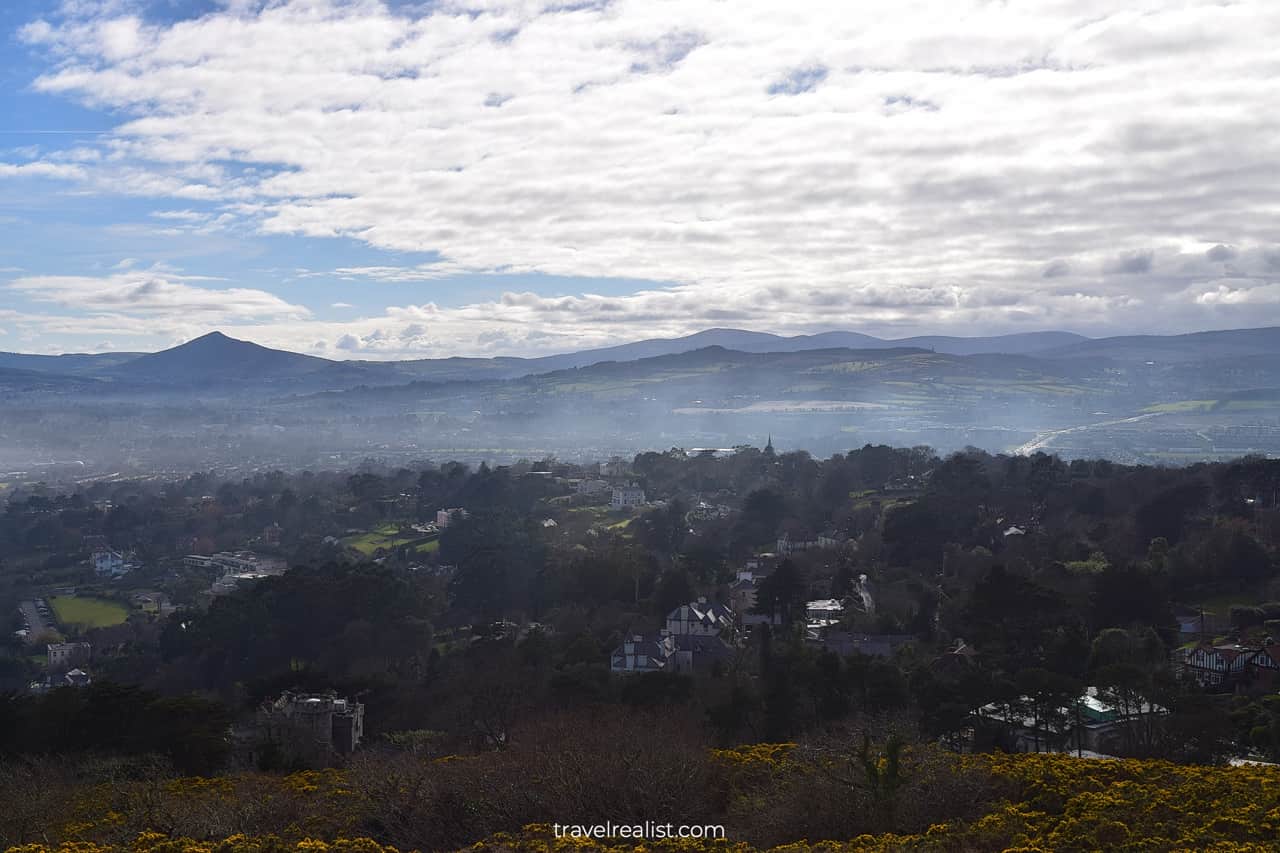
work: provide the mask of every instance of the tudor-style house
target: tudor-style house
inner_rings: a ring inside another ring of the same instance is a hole
[[[1268,683],[1280,675],[1280,645],[1268,638],[1261,647],[1249,647],[1238,644],[1200,645],[1186,651],[1182,664],[1183,675],[1204,686],[1247,683],[1261,680]]]
[[[708,602],[704,596],[696,601],[679,607],[669,613],[666,621],[667,631],[674,636],[721,636],[727,632],[731,634],[735,629],[734,612],[724,605],[716,602]]]

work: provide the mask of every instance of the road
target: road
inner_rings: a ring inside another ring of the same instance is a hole
[[[1017,455],[1028,455],[1044,449],[1056,438],[1069,434],[1083,432],[1102,427],[1114,426],[1138,422],[1164,415],[1166,412],[1153,412],[1126,418],[1110,420],[1041,433],[1034,439],[1016,448],[1011,453]]]
[[[29,629],[27,643],[34,643],[39,636],[53,632],[54,626],[48,623],[39,613],[33,600],[26,600],[21,603],[20,608]]]

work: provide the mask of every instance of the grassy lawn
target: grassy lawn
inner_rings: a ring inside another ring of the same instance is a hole
[[[82,625],[88,628],[105,627],[125,623],[129,611],[122,605],[113,601],[89,597],[55,596],[47,599],[59,623],[63,625]]]
[[[342,540],[342,544],[358,552],[363,556],[371,557],[381,549],[392,550],[423,538],[421,534],[401,535],[397,526],[388,524],[369,532],[348,537]],[[438,540],[419,544],[416,549],[418,553],[428,553],[438,549]]]

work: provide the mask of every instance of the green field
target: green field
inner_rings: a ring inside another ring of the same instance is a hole
[[[1216,404],[1217,400],[1184,400],[1174,402],[1155,404],[1145,407],[1142,411],[1150,413],[1184,413],[1207,412]]]
[[[122,605],[113,601],[89,597],[63,596],[55,596],[47,599],[60,625],[79,625],[89,628],[105,627],[125,623],[129,611]]]
[[[372,531],[342,539],[342,544],[367,557],[373,556],[381,549],[392,550],[425,538],[420,534],[402,535],[397,525],[387,524],[379,527]],[[420,553],[427,553],[438,549],[438,540],[419,544],[416,550]]]

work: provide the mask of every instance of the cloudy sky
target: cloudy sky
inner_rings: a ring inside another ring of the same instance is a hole
[[[805,0],[437,0],[4,0],[0,23],[0,349],[43,352],[160,348],[215,329],[266,344],[337,357],[535,354],[730,325],[790,334],[845,328],[886,336],[1066,329],[1093,335],[1280,324],[1280,9],[1276,0],[865,0],[822,3]]]

